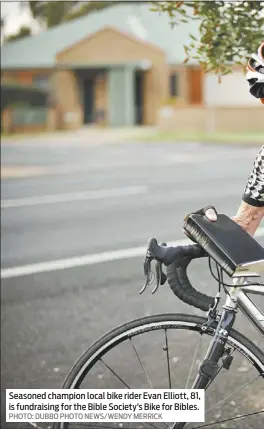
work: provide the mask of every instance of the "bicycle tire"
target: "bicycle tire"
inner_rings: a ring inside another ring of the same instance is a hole
[[[129,337],[133,330],[139,334],[143,331],[150,331],[164,328],[165,324],[167,328],[175,328],[181,325],[188,329],[198,331],[206,319],[197,315],[165,313],[142,317],[123,324],[115,328],[93,343],[81,356],[73,366],[65,380],[62,389],[74,389],[78,388],[91,367],[97,362],[99,358],[120,343]],[[264,376],[264,354],[254,343],[239,332],[232,328],[228,338],[228,343],[232,345],[256,368],[260,375]],[[67,429],[68,423],[55,422],[52,429]],[[208,329],[207,335],[213,336],[217,323]]]

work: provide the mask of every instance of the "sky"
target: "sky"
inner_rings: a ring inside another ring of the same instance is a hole
[[[39,26],[32,18],[29,9],[27,5],[22,9],[19,1],[5,0],[3,1],[1,0],[1,17],[5,20],[4,34],[5,36],[16,33],[22,25],[31,26],[33,34],[39,31]],[[264,11],[263,14],[264,17]]]
[[[4,30],[1,35],[1,44],[3,41],[3,37],[9,36],[9,35],[17,33],[21,26],[26,25],[24,26],[29,26],[32,30],[32,34],[39,32],[40,28],[39,24],[34,20],[32,19],[30,11],[27,5],[25,0],[25,6],[21,9],[21,2],[17,1],[7,0],[1,0],[1,16],[4,20],[5,25],[4,26]],[[89,0],[92,1],[97,1],[95,0]],[[123,0],[128,1],[130,0]]]
[[[4,34],[5,36],[16,33],[22,25],[31,26],[33,34],[39,31],[39,25],[33,21],[27,5],[26,4],[22,11],[21,7],[20,2],[16,1],[8,0],[1,1],[1,16],[5,22]]]
[[[27,6],[26,5],[22,10],[20,2],[10,1],[12,0],[7,0],[5,1],[1,1],[1,16],[4,20],[5,24],[4,31],[4,35],[6,36],[17,32],[22,25],[31,26],[33,33],[38,31],[38,25],[32,20],[31,15]]]

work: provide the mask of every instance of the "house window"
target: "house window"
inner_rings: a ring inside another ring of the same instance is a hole
[[[48,76],[38,75],[33,77],[33,84],[38,87],[42,89],[49,89],[50,85],[50,77]]]
[[[172,73],[170,76],[170,95],[171,97],[175,97],[178,96],[178,77],[177,73]]]
[[[47,106],[54,107],[56,104],[55,94],[52,87],[52,80],[51,76],[45,75],[34,75],[32,81],[33,85],[41,90],[44,90],[48,95],[47,102]]]

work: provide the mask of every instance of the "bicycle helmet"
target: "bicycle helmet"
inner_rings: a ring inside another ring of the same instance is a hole
[[[248,62],[247,73],[246,77],[249,84],[250,89],[249,90],[252,95],[257,98],[264,104],[264,40],[258,50],[257,54],[252,54]]]

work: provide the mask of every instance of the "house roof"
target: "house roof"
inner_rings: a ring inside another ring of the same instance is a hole
[[[50,68],[55,66],[56,60],[56,54],[68,47],[80,41],[93,33],[102,30],[106,25],[111,26],[118,30],[127,32],[136,37],[154,44],[162,49],[166,52],[168,62],[178,64],[182,63],[185,57],[183,45],[188,44],[191,40],[189,36],[190,33],[197,36],[199,34],[197,21],[190,21],[188,24],[180,23],[171,28],[169,16],[165,13],[160,14],[150,10],[150,5],[146,3],[122,3],[87,15],[72,21],[66,22],[35,35],[16,41],[3,44],[1,51],[1,65],[3,69],[28,68]]]

